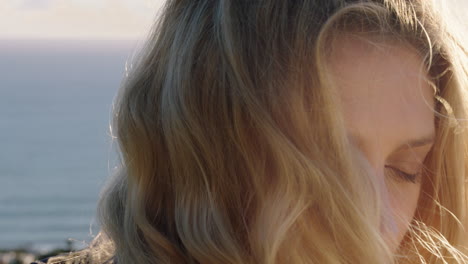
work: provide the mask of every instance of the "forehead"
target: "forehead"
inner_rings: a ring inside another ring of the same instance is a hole
[[[389,41],[376,43],[362,37],[347,36],[337,40],[333,46],[333,51],[329,57],[330,73],[335,84],[341,101],[346,125],[350,132],[362,135],[367,138],[374,137],[378,138],[387,145],[396,144],[411,138],[416,138],[430,134],[434,127],[434,112],[433,90],[428,81],[428,75],[424,69],[423,60],[415,50],[404,44]]]

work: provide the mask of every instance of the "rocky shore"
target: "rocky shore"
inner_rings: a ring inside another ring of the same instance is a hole
[[[40,251],[28,248],[24,248],[12,249],[4,250],[0,249],[0,264],[30,264],[31,262],[49,257],[58,255],[62,253],[67,253],[71,251],[76,250],[73,246],[73,244],[71,241],[67,241],[65,246],[61,248],[58,248],[46,251]]]

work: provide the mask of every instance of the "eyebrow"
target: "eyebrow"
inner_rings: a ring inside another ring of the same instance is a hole
[[[434,143],[435,135],[434,133],[418,138],[412,139],[407,141],[396,148],[395,151],[397,151],[405,149],[415,148],[424,146],[429,145]],[[358,134],[352,134],[354,133],[350,134],[349,135],[351,139],[351,140],[361,147],[364,146],[364,137],[363,137]]]
[[[435,134],[430,134],[430,135],[415,139],[410,140],[396,148],[396,151],[404,149],[415,148],[424,146],[435,143],[434,142],[435,136]]]

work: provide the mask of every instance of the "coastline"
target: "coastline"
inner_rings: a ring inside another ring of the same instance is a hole
[[[32,262],[65,253],[82,249],[74,246],[73,240],[66,240],[63,246],[56,247],[51,249],[27,247],[21,247],[10,249],[0,249],[0,264],[29,264]]]

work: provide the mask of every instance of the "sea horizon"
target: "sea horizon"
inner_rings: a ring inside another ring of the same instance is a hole
[[[85,247],[99,231],[95,213],[100,191],[108,177],[112,174],[116,155],[109,129],[113,101],[125,75],[126,63],[130,63],[137,41],[131,40],[10,39],[0,38],[0,113],[0,215],[0,249],[26,248],[43,251],[66,246],[67,239],[72,239],[75,248]]]

